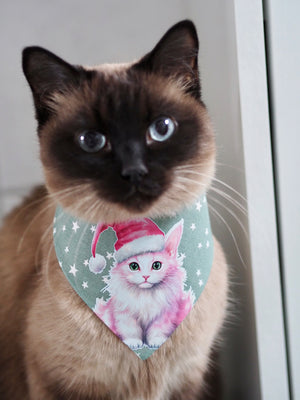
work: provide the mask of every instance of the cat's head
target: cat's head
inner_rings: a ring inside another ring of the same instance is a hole
[[[182,262],[178,254],[178,250],[182,235],[183,229],[183,219],[173,226],[164,238],[164,246],[162,250],[145,252],[130,257],[114,266],[111,271],[111,275],[117,277],[117,281],[121,283],[120,287],[125,287],[137,289],[147,289],[156,288],[164,290],[166,287],[170,288],[172,287],[175,292],[179,285],[180,288],[185,277],[185,271],[181,268]]]
[[[175,212],[192,201],[207,189],[214,171],[214,138],[205,107],[201,101],[198,71],[198,40],[194,25],[189,21],[182,21],[169,30],[151,52],[138,61],[128,64],[110,64],[91,67],[73,66],[41,47],[27,47],[23,53],[23,69],[32,91],[35,105],[42,160],[47,187],[52,196],[68,211],[87,220],[113,222],[138,217],[154,217]]]

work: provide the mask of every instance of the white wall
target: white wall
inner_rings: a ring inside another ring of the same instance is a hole
[[[300,65],[300,27],[299,23],[300,9],[300,2],[296,0],[285,2],[277,0],[268,0],[266,9],[267,13],[267,29],[269,40],[270,82],[271,86],[272,104],[273,137],[275,152],[275,162],[277,183],[282,265],[282,271],[285,299],[287,327],[291,376],[291,388],[294,400],[300,399],[300,323],[299,290],[300,274],[299,259],[300,219],[300,193],[299,176],[300,160],[299,156],[300,138],[299,132],[300,120],[299,106],[300,102],[300,81],[299,77]]]

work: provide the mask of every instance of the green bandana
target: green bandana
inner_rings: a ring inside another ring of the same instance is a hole
[[[187,315],[202,292],[209,277],[213,259],[213,243],[206,197],[202,196],[197,202],[174,216],[154,219],[143,218],[110,225],[99,223],[94,225],[66,213],[62,208],[58,207],[55,215],[53,232],[55,249],[59,264],[64,274],[73,288],[82,299],[111,330],[143,360],[147,358],[160,347]]]

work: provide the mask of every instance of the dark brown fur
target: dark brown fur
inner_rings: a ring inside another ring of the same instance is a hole
[[[58,265],[52,241],[52,221],[58,203],[75,215],[93,222],[103,221],[110,223],[137,217],[154,217],[171,214],[193,201],[208,188],[214,172],[215,154],[214,136],[205,107],[200,99],[200,87],[197,69],[197,57],[198,43],[195,29],[191,22],[185,21],[172,28],[151,52],[138,62],[124,65],[106,65],[92,68],[74,67],[45,50],[31,47],[24,52],[23,67],[34,97],[46,187],[37,188],[26,201],[7,217],[0,233],[0,277],[1,371],[0,393],[3,400],[52,400],[56,399],[101,400],[195,400],[204,387],[204,376],[208,368],[211,350],[223,321],[226,309],[227,281],[226,263],[220,246],[216,240],[212,271],[203,293],[191,312],[170,338],[146,361],[141,360],[106,327],[73,291]],[[170,116],[177,121],[178,127],[170,140],[158,143],[147,141],[148,126],[161,114]],[[76,143],[77,134],[85,130],[96,130],[106,135],[109,145],[97,153],[87,154]],[[133,169],[140,163],[147,167],[147,173],[134,180],[122,175],[122,168],[130,163]]]

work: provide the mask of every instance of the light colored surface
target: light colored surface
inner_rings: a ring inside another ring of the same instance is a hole
[[[277,235],[270,136],[269,126],[268,105],[262,8],[261,2],[256,0],[247,3],[235,1],[235,16],[237,47],[241,117],[243,136],[250,233],[252,266],[258,347],[262,399],[267,400],[271,399],[285,400],[289,399],[287,370],[281,293],[280,270],[277,246]]]
[[[217,139],[218,154],[217,177],[226,184],[215,181],[214,185],[224,193],[220,196],[213,190],[209,197],[212,208],[213,229],[225,249],[230,270],[231,292],[233,303],[225,332],[224,347],[228,350],[222,354],[223,376],[225,392],[224,399],[260,400],[260,393],[256,344],[255,319],[253,301],[251,265],[247,232],[247,218],[240,209],[236,202],[240,202],[243,208],[248,206],[241,196],[246,197],[246,190],[243,149],[243,136],[240,113],[238,67],[237,61],[234,1],[221,2],[214,0],[204,2],[189,1],[190,13],[198,27],[200,40],[200,59],[203,94],[215,127]],[[227,200],[228,196],[232,196],[232,202]],[[233,190],[225,186],[232,186]],[[238,191],[241,195],[237,194],[233,191]]]
[[[276,160],[276,175],[278,183],[280,227],[280,233],[282,253],[282,263],[284,274],[285,291],[290,360],[291,364],[291,380],[294,400],[300,400],[300,319],[299,296],[300,269],[299,254],[300,226],[300,187],[299,178],[300,160],[299,156],[300,138],[299,132],[300,120],[299,106],[300,102],[300,27],[299,23],[300,9],[300,2],[296,0],[285,2],[277,0],[268,0],[267,5],[267,25],[269,37],[270,74],[271,78],[273,127]]]

